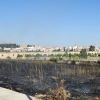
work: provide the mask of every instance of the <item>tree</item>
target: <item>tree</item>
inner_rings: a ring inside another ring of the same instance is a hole
[[[80,54],[76,54],[78,53],[74,54],[75,56],[80,57]]]
[[[56,56],[53,54],[49,54],[51,55],[47,55],[52,58]]]
[[[95,54],[88,53],[88,56],[91,57],[97,57],[98,56],[95,52]]]
[[[87,53],[86,49],[82,49],[80,52],[80,57],[85,58],[87,58]]]
[[[62,57],[62,54],[58,54],[54,56],[61,58],[59,57]]]
[[[43,55],[39,54],[36,54],[35,57],[41,57]]]
[[[95,46],[90,45],[92,46],[89,47],[89,51],[95,51]]]
[[[50,61],[57,62],[58,59],[56,58],[50,58]]]
[[[19,54],[17,55],[17,59],[18,57],[22,58],[24,56]]]
[[[69,54],[65,53],[61,56],[66,57],[68,57],[68,55]]]
[[[72,55],[73,54],[69,53],[69,57],[72,57]]]
[[[25,57],[33,57],[33,55],[29,54],[25,54]]]

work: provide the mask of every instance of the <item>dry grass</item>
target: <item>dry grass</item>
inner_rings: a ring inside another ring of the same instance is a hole
[[[64,87],[61,87],[56,90],[53,90],[47,93],[46,98],[48,100],[66,100],[69,96],[70,98],[70,93],[67,91],[66,91]]]
[[[100,100],[100,98],[97,96],[92,99],[94,100]]]

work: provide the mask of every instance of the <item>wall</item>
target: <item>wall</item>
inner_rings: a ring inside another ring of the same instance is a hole
[[[5,58],[9,57],[13,59],[17,59],[16,58],[18,54],[23,55],[24,58],[25,54],[29,54],[33,55],[40,54],[44,55],[45,53],[48,57],[48,55],[52,54],[56,55],[54,54],[64,54],[66,52],[20,52],[18,53],[14,52],[16,53],[9,52],[11,53],[0,52],[0,57],[1,59],[5,59]],[[100,52],[86,52],[88,53],[95,54],[95,53],[100,54]],[[81,52],[68,52],[69,55],[69,53],[73,54],[78,53],[79,54]]]

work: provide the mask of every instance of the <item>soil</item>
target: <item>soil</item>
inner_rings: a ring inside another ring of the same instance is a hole
[[[38,95],[39,93],[44,94],[51,90],[55,90],[61,86],[65,87],[67,91],[68,90],[70,92],[71,96],[69,99],[70,100],[91,100],[96,97],[100,97],[100,66],[95,64],[82,64],[74,65],[76,64],[58,63],[45,62],[39,61],[26,61],[8,60],[0,60],[0,87],[9,88],[7,89],[15,90],[15,91],[27,94],[34,96],[37,92]]]

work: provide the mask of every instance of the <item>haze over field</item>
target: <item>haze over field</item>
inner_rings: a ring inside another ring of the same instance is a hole
[[[28,44],[39,44],[43,46],[54,46],[58,45],[63,46],[67,46],[71,45],[72,46],[76,44],[79,45],[90,45],[96,43],[100,45],[99,39],[100,35],[100,0],[0,0],[0,43],[15,43],[19,44],[23,43]]]

